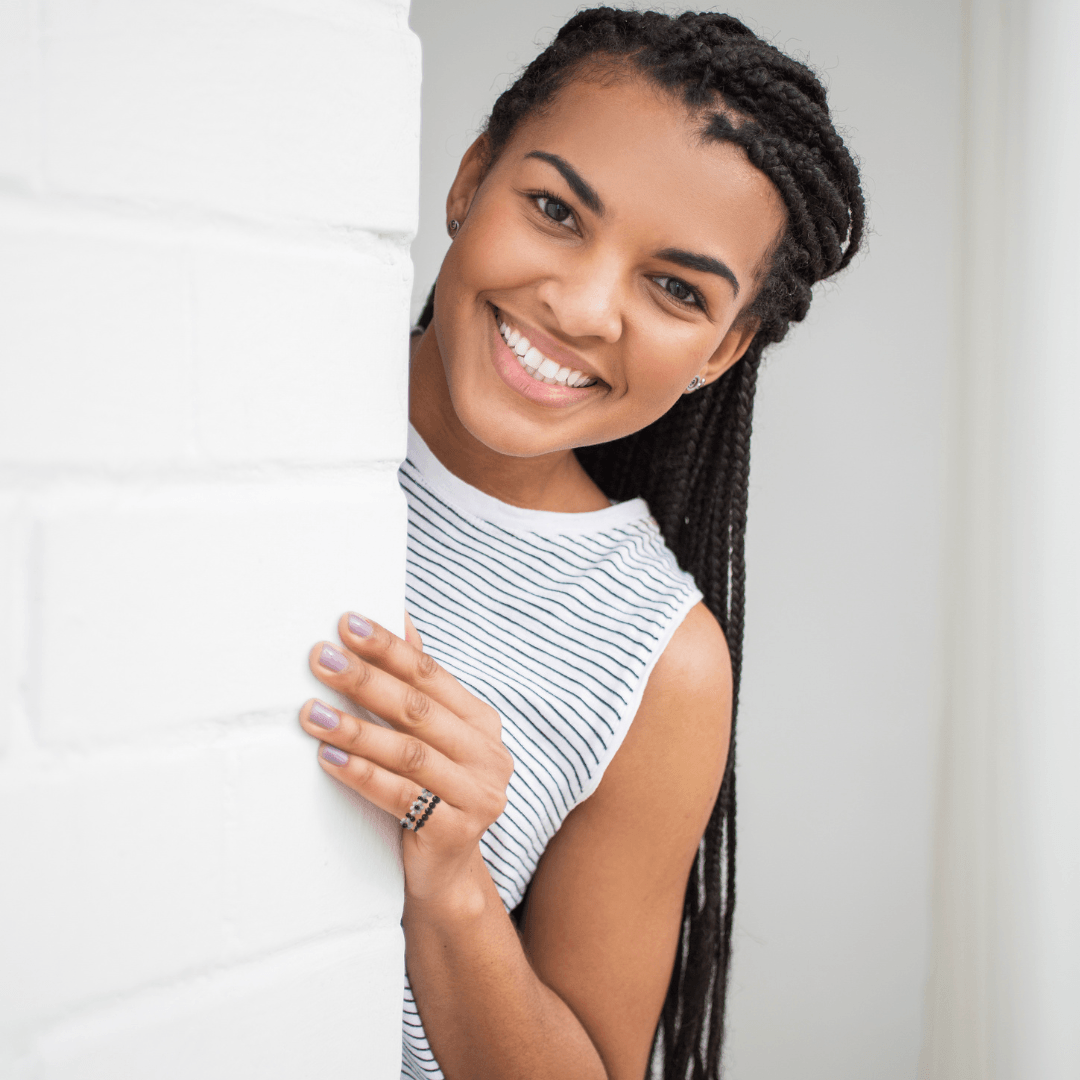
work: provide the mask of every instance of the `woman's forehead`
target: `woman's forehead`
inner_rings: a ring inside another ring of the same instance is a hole
[[[540,112],[522,122],[500,157],[500,164],[517,170],[540,155],[555,155],[567,162],[600,195],[606,220],[664,233],[668,241],[672,230],[744,249],[746,266],[754,266],[774,242],[785,221],[785,208],[772,182],[750,163],[741,147],[702,138],[708,113],[692,113],[682,102],[642,77],[610,79],[574,78]]]

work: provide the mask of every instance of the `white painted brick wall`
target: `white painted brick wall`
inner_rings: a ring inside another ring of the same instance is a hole
[[[399,1059],[402,974],[401,873],[397,824],[327,779],[296,722],[297,705],[318,689],[305,664],[309,644],[332,633],[339,612],[357,608],[400,630],[403,610],[404,508],[394,473],[405,446],[407,328],[418,170],[419,50],[400,0],[0,0],[0,1076],[21,1080],[396,1079]]]

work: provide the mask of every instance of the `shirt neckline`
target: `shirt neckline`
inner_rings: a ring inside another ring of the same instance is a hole
[[[410,423],[408,438],[408,460],[418,469],[428,486],[445,495],[456,509],[465,511],[478,519],[499,525],[512,531],[525,531],[550,535],[578,535],[606,532],[618,527],[650,520],[650,512],[646,501],[639,497],[594,511],[566,512],[539,510],[512,506],[472,486],[449,471],[429,448],[415,428]]]

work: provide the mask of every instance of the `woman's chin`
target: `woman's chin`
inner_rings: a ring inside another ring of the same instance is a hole
[[[526,422],[520,417],[508,412],[497,415],[494,410],[478,410],[476,415],[463,415],[459,409],[458,418],[472,437],[492,451],[508,457],[523,458],[535,457],[554,452],[574,448],[578,442],[571,441],[548,428]]]
[[[563,415],[562,410],[537,409],[535,405],[511,390],[490,368],[486,370],[462,373],[462,377],[449,377],[450,400],[458,421],[471,436],[492,451],[510,457],[534,457],[575,447],[591,440],[580,430],[580,423],[567,423],[570,418]]]

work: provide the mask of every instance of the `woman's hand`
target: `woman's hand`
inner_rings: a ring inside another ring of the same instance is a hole
[[[504,810],[514,760],[501,742],[501,719],[496,710],[468,691],[423,650],[421,640],[407,618],[407,642],[357,614],[341,617],[338,629],[344,648],[325,642],[313,647],[309,659],[312,672],[325,684],[391,725],[387,728],[313,700],[304,705],[299,716],[304,730],[322,741],[318,761],[328,773],[399,820],[405,816],[424,787],[441,799],[421,829],[405,831],[403,844],[407,892],[416,899],[428,900],[449,894],[468,877],[482,835]]]

